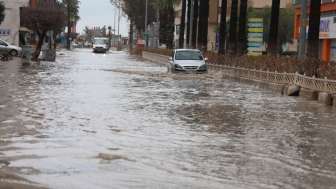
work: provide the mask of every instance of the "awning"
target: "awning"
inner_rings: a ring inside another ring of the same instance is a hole
[[[20,27],[19,31],[26,32],[32,32],[32,30],[27,29],[29,28],[24,27]]]

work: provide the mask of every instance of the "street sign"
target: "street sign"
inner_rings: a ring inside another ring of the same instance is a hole
[[[252,18],[248,19],[248,55],[251,56],[258,56],[262,55],[263,49],[263,45],[264,47],[263,41],[264,23],[262,18]]]

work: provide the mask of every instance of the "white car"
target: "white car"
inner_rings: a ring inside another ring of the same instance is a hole
[[[188,71],[203,72],[207,72],[208,70],[207,59],[206,57],[205,59],[200,50],[194,49],[177,49],[173,51],[172,55],[173,56],[169,58],[169,68],[172,72],[181,71]]]
[[[5,41],[0,39],[0,54],[6,54],[12,56],[18,56],[22,54],[22,48],[17,46],[12,45]]]

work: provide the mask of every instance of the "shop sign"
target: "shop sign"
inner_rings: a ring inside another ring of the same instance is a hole
[[[248,20],[248,55],[253,56],[257,56],[262,55],[263,49],[263,37],[264,27],[264,23],[262,18],[251,18],[249,19]]]
[[[336,16],[331,16],[327,17],[321,17],[320,24],[320,37],[321,39],[325,39],[336,38]]]

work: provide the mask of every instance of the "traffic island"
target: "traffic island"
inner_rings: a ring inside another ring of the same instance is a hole
[[[318,100],[319,91],[318,93],[318,91],[314,91],[309,89],[303,88],[301,88],[300,92],[300,96],[306,98],[310,100]]]

